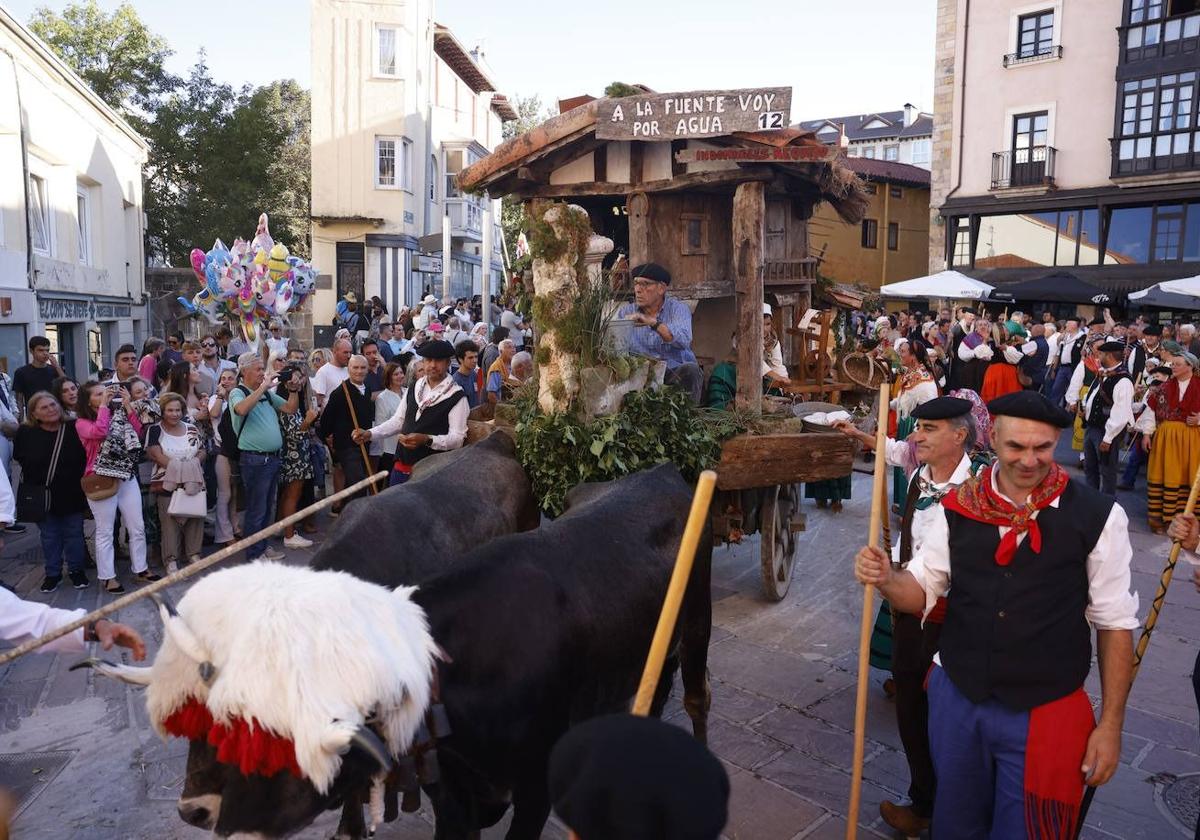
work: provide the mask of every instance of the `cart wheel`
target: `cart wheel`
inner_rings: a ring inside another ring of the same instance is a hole
[[[760,556],[764,592],[769,599],[780,602],[789,590],[794,562],[796,543],[791,528],[791,522],[796,500],[796,485],[778,485],[763,490],[763,497],[759,517],[761,539]]]

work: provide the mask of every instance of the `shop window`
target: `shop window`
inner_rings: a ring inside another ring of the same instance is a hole
[[[1116,263],[1145,263],[1149,261],[1149,250],[1153,217],[1153,209],[1149,207],[1136,207],[1134,208],[1117,208],[1112,211],[1108,232],[1106,262],[1110,254]]]

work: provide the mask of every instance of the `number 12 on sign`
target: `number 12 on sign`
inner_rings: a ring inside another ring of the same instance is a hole
[[[769,111],[760,113],[758,117],[758,128],[761,130],[767,130],[782,129],[786,127],[784,115],[782,111]]]

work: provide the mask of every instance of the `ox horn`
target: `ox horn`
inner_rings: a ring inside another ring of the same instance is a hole
[[[393,766],[393,759],[381,738],[368,726],[361,724],[350,730],[348,722],[335,720],[326,735],[322,740],[322,746],[328,751],[343,754],[353,747],[360,748],[378,764],[381,771],[385,773],[390,772]]]
[[[168,597],[159,593],[155,593],[150,596],[158,606],[160,615],[165,631],[182,651],[186,655],[197,663],[201,679],[206,685],[211,683],[216,674],[216,670],[204,648],[185,621],[178,613],[174,605]]]
[[[82,660],[69,667],[69,671],[73,671],[83,668],[91,668],[103,675],[131,685],[142,686],[147,686],[151,683],[152,673],[152,667],[140,667],[121,664],[92,657]]]

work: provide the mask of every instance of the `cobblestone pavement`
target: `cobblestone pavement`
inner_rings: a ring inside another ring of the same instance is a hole
[[[862,593],[849,574],[849,558],[866,533],[869,476],[856,474],[853,498],[838,515],[805,503],[809,529],[800,538],[794,583],[785,601],[771,604],[761,597],[757,536],[735,547],[717,549],[714,558],[715,626],[710,658],[714,697],[709,743],[730,769],[733,793],[727,837],[743,840],[794,840],[844,836],[850,774],[857,636]],[[73,838],[200,838],[205,833],[182,824],[173,804],[181,787],[186,745],[178,741],[162,743],[149,727],[139,691],[68,668],[77,656],[29,656],[0,671],[0,774],[25,795],[14,836],[50,840]],[[1200,636],[1200,597],[1191,586],[1186,563],[1179,570],[1130,701],[1120,769],[1112,782],[1098,792],[1083,837],[1161,840],[1192,835],[1171,812],[1194,815],[1200,760],[1190,674]],[[868,710],[868,735],[860,836],[892,837],[877,815],[880,800],[900,797],[907,786],[907,772],[895,729],[893,708],[880,689],[883,673],[873,671]],[[96,607],[105,599],[93,588],[79,593],[66,587],[48,597],[36,592],[41,576],[37,538],[31,533],[7,541],[0,564],[0,576],[27,597],[66,607]],[[1123,492],[1134,546],[1134,581],[1146,614],[1166,553],[1166,542],[1145,527],[1144,501]],[[406,840],[432,836],[430,815],[421,813],[381,828],[379,838]],[[147,600],[124,611],[120,618],[139,628],[156,649],[162,632]],[[309,840],[331,836],[337,818],[329,814],[299,836]],[[686,718],[674,700],[667,715],[682,725]],[[27,763],[8,765],[5,757],[31,753]],[[566,835],[553,824],[543,836],[557,839]],[[304,563],[309,552],[289,551],[291,560]],[[500,826],[484,833],[486,840],[503,837]],[[1099,697],[1094,668],[1087,688]]]

